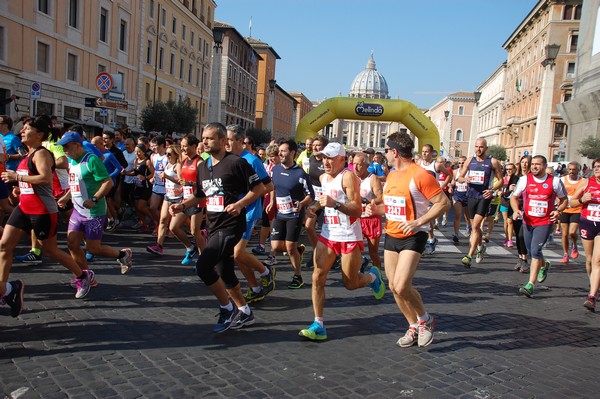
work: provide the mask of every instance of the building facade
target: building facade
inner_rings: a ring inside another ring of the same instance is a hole
[[[453,160],[462,155],[468,155],[470,150],[469,145],[471,137],[473,114],[475,106],[475,96],[473,92],[457,92],[449,95],[437,103],[428,111],[428,115],[431,120],[436,126],[440,134],[440,143],[441,155],[445,156],[448,160]]]
[[[508,54],[506,70],[504,112],[503,121],[500,134],[500,144],[507,148],[510,160],[517,161],[523,154],[545,155],[550,160],[564,160],[564,148],[568,134],[567,126],[557,109],[558,104],[571,97],[573,80],[576,64],[575,56],[577,49],[582,0],[540,0],[503,45]],[[561,45],[555,59],[549,59],[549,45]]]
[[[273,48],[266,43],[248,36],[247,40],[254,49],[260,56],[258,63],[258,79],[256,93],[256,106],[255,110],[256,114],[255,127],[262,130],[267,129],[273,131],[273,126],[275,99],[276,77],[275,79],[276,64],[277,60],[281,58]]]
[[[500,134],[503,120],[504,98],[504,93],[506,77],[506,61],[500,65],[488,79],[476,89],[480,94],[480,98],[477,105],[474,135],[475,139],[480,137],[486,139],[488,145],[500,145]]]
[[[294,123],[294,131],[295,133],[295,128],[303,117],[312,110],[314,106],[312,101],[307,98],[302,92],[295,92],[293,91],[288,93],[295,99],[296,103],[296,117]]]

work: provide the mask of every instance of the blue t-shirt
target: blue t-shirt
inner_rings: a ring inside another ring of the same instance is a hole
[[[240,158],[244,159],[254,170],[263,184],[267,185],[272,181],[265,169],[260,158],[244,149],[240,155]],[[246,206],[246,219],[248,222],[257,220],[262,218],[262,195],[257,200],[250,204]]]
[[[91,153],[97,156],[102,160],[104,154],[101,153],[98,149],[98,148],[93,145],[93,144],[86,140],[84,140],[82,144],[82,145],[86,151]]]
[[[375,162],[373,162],[369,165],[368,170],[368,172],[376,175],[377,176],[384,176],[385,174],[383,169],[382,166]]]
[[[117,182],[117,178],[122,170],[122,167],[115,156],[111,152],[107,150],[107,151],[103,153],[104,157],[103,163],[106,168],[109,175],[112,179],[115,186]]]
[[[288,169],[284,168],[282,164],[275,165],[272,170],[272,179],[275,187],[276,205],[278,201],[283,202],[287,197],[292,203],[303,200],[309,194],[314,200],[314,190],[305,171],[295,163],[292,167]],[[276,218],[289,220],[299,218],[303,212],[283,211],[282,213],[278,205]]]
[[[2,137],[4,141],[6,148],[6,153],[10,155],[18,153],[18,149],[23,146],[20,137],[16,135],[11,131]],[[6,164],[6,168],[11,170],[16,171],[17,167],[21,160],[10,159],[12,160],[7,160]]]

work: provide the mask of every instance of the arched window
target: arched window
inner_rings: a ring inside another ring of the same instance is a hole
[[[458,115],[464,115],[464,106],[459,106],[458,111]]]
[[[463,141],[463,133],[462,129],[457,129],[456,131],[455,138],[456,136],[456,141]]]

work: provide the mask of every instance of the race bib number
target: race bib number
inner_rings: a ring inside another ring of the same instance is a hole
[[[325,224],[334,225],[339,225],[340,223],[339,211],[333,208],[326,207],[324,213],[324,222]]]
[[[190,198],[193,194],[193,187],[191,186],[184,186],[183,189],[183,195],[184,199]]]
[[[588,214],[587,219],[590,221],[596,222],[600,222],[600,204],[591,204],[591,203],[587,205]]]
[[[534,217],[543,217],[547,216],[548,210],[548,201],[532,200],[530,200],[529,203],[528,207],[527,212],[528,215]]]
[[[79,180],[76,175],[75,173],[69,173],[69,185],[72,197],[82,197],[81,190],[79,183]]]
[[[466,192],[468,187],[468,184],[465,182],[461,183],[457,182],[456,185],[456,191],[459,192]]]
[[[302,161],[302,168],[306,170],[310,167],[310,163],[309,158],[304,158]]]
[[[281,214],[290,214],[294,212],[294,209],[292,200],[291,196],[288,196],[284,197],[276,197],[276,201],[277,209]]]
[[[220,195],[216,195],[207,198],[207,205],[206,207],[207,211],[212,212],[223,212],[224,210],[224,196]]]
[[[315,197],[315,201],[319,201],[319,200],[323,193],[323,191],[322,187],[319,187],[313,186]]]
[[[406,213],[406,198],[397,196],[384,196],[385,215],[388,220],[393,221],[399,222],[407,220]]]
[[[484,171],[471,171],[473,170],[469,171],[470,182],[471,184],[480,185],[484,185],[485,173]]]
[[[34,194],[34,190],[32,185],[29,183],[21,181],[19,181],[18,184],[21,194]],[[18,169],[17,174],[24,176],[26,176],[29,174],[25,171],[19,171]]]
[[[167,188],[166,189],[166,193],[167,197],[171,198],[175,198],[181,195],[182,191],[181,188],[169,187]]]

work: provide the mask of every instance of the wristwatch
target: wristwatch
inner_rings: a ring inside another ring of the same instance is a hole
[[[336,202],[334,208],[334,209],[338,210],[341,206],[342,204],[340,202]]]
[[[94,196],[90,199],[95,203],[99,202],[98,201],[98,198],[95,196]]]

